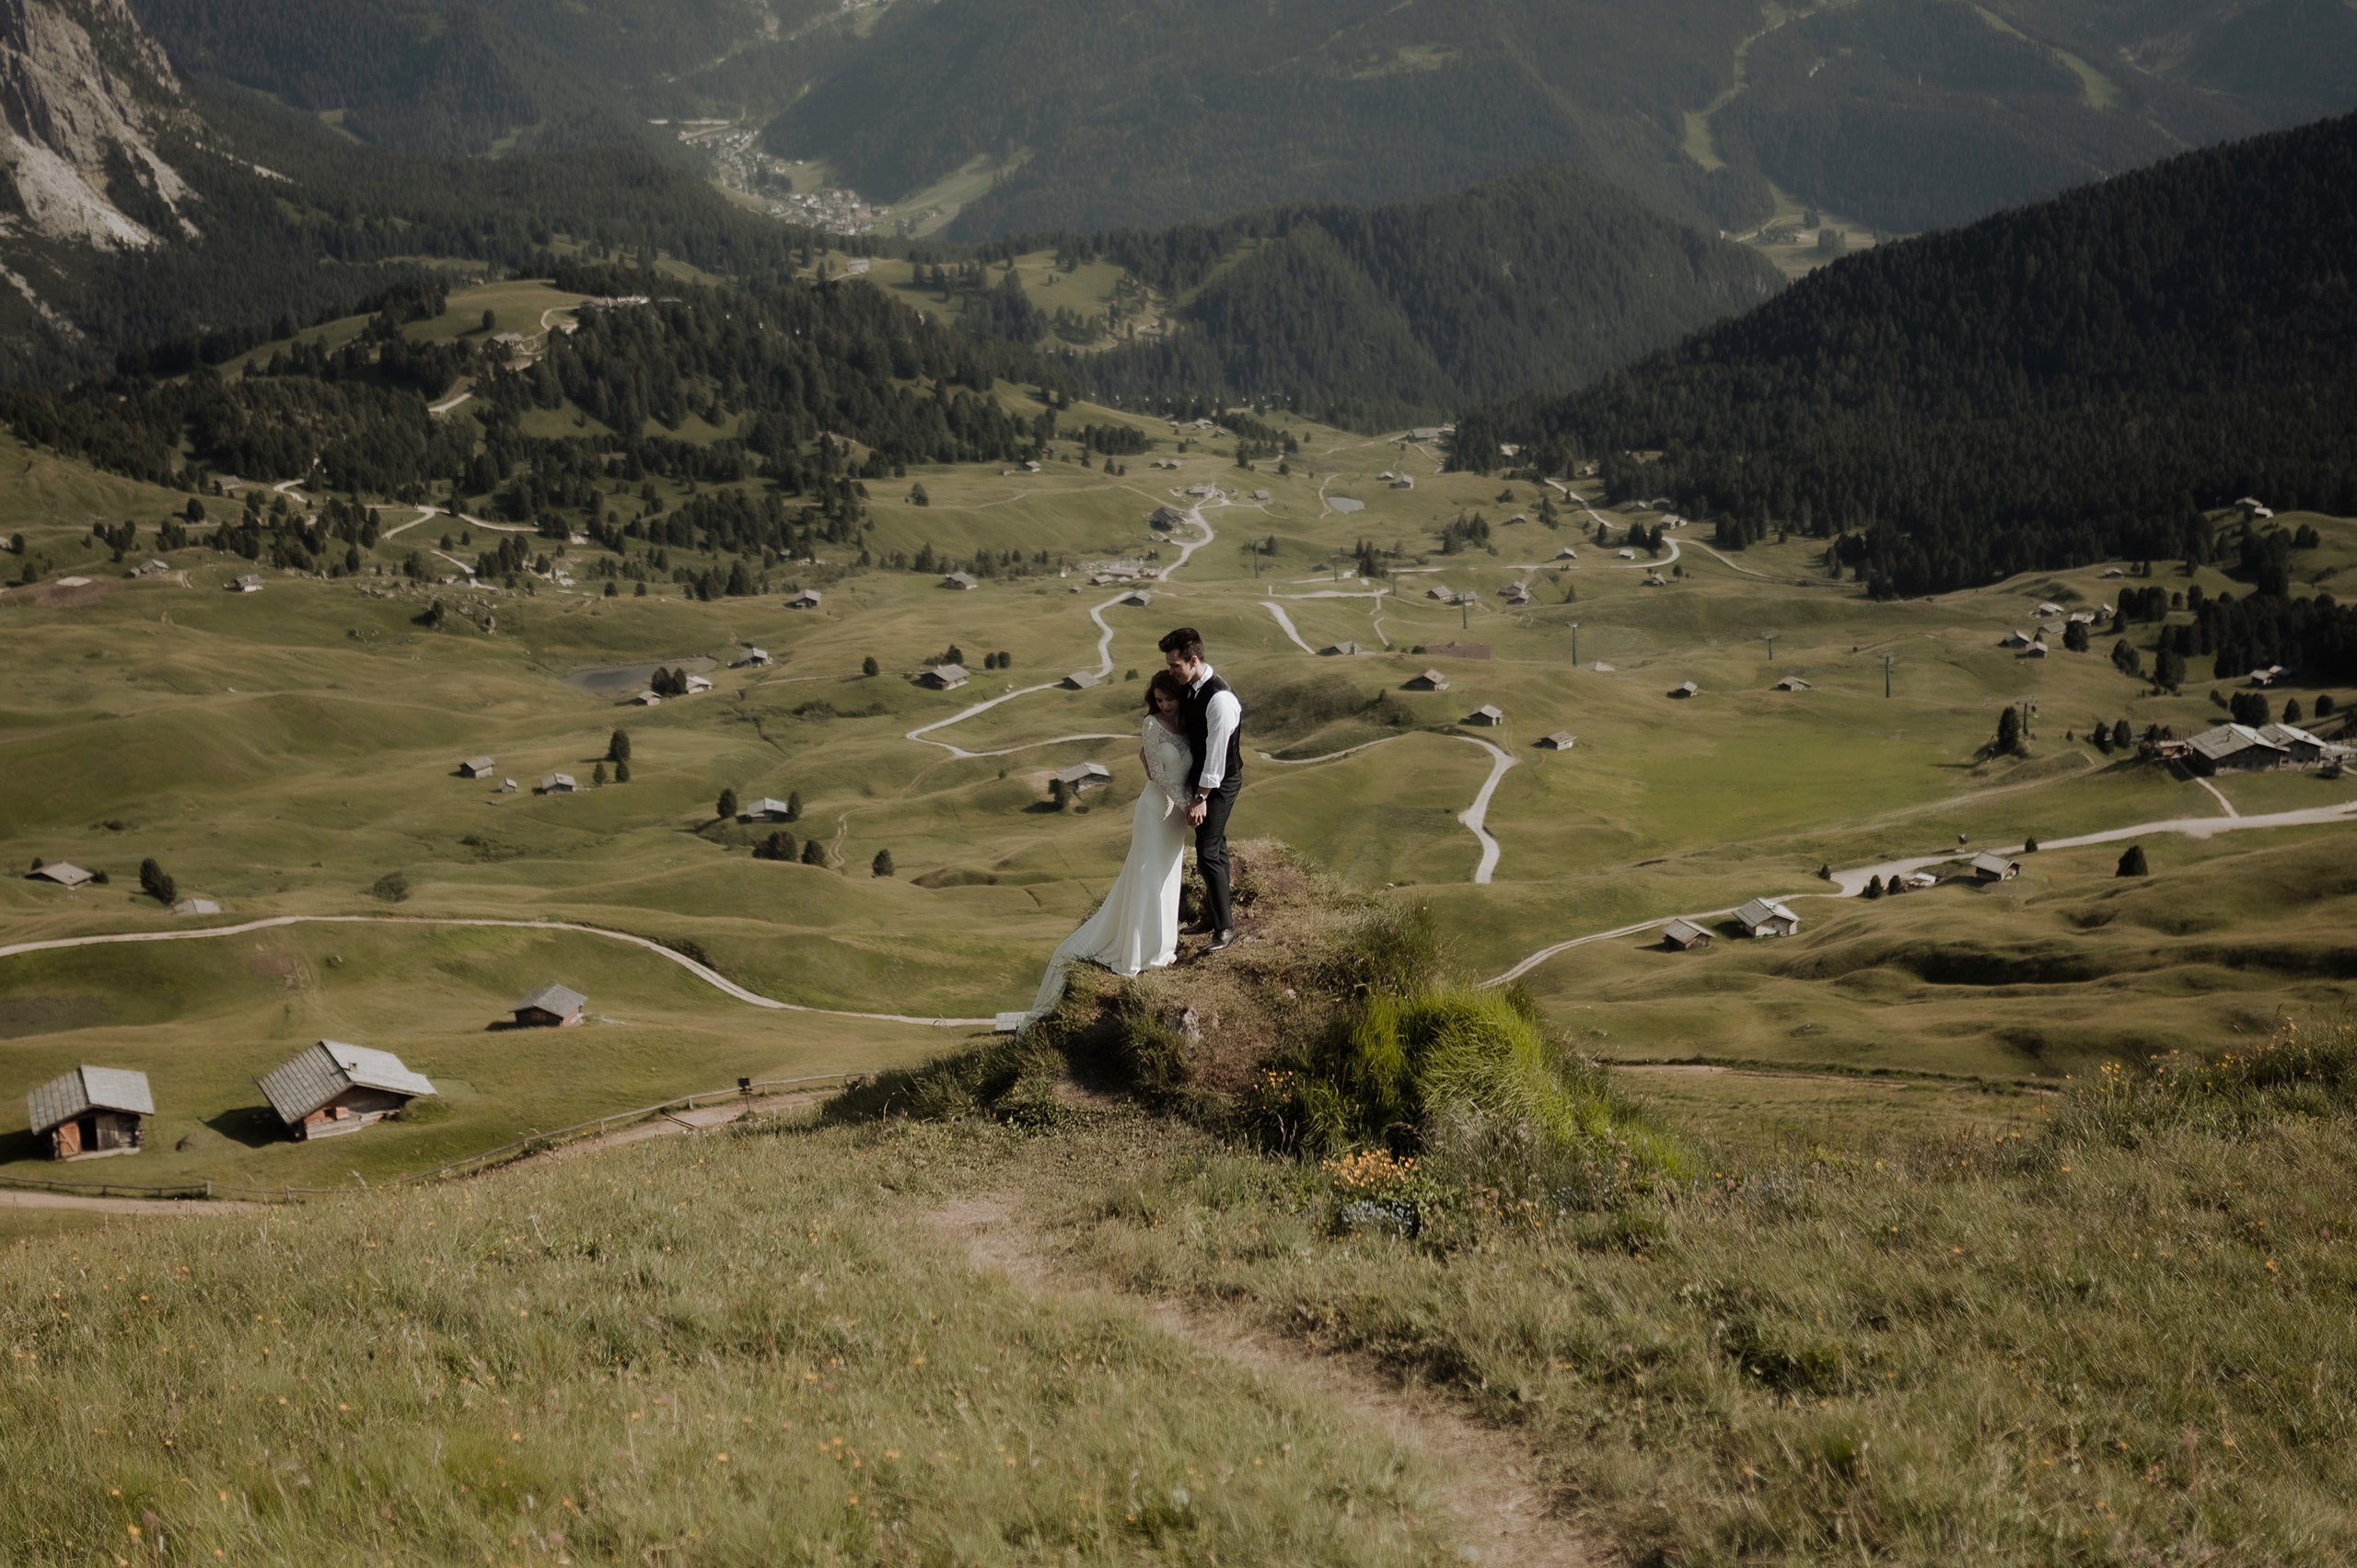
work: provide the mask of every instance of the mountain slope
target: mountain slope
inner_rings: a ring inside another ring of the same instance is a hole
[[[1679,106],[1702,103],[1729,84],[1733,48],[1757,15],[1749,0],[1666,0],[1638,15],[1608,0],[1433,0],[1410,7],[1370,0],[1308,0],[1279,8],[1251,0],[942,0],[890,9],[867,41],[771,126],[767,142],[780,156],[825,157],[846,182],[894,196],[982,157],[1022,160],[965,211],[955,232],[971,237],[1025,229],[1159,224],[1287,199],[1377,201],[1450,191],[1531,163],[1569,162],[1593,168],[1687,221],[1719,226],[1764,203],[1765,190],[1740,174],[1713,175],[1674,157]]]
[[[162,233],[193,236],[197,229],[180,209],[192,196],[183,178],[154,148],[158,131],[192,124],[169,64],[119,0],[0,0],[0,233],[113,250],[145,248]]]
[[[1462,462],[1491,467],[1500,440],[1535,443],[1538,461],[1558,470],[1585,454],[1598,455],[1618,494],[1670,494],[1688,511],[1721,514],[1723,540],[1737,544],[1772,523],[1826,534],[1854,529],[1840,554],[1887,594],[1946,589],[2016,571],[2117,556],[2205,555],[2211,536],[2195,511],[2252,494],[2274,505],[2357,513],[2357,115],[2178,158],[1957,231],[1891,246],[1825,268],[1763,307],[1565,399],[1494,408],[1466,418],[1457,435]]]
[[[1332,203],[1287,206],[1213,224],[1063,242],[1106,252],[1162,292],[1191,297],[1171,339],[1120,346],[1079,365],[1101,392],[1119,397],[1284,398],[1330,422],[1370,427],[1520,391],[1574,386],[1692,330],[1765,300],[1781,284],[1773,269],[1752,253],[1666,221],[1600,179],[1575,169],[1548,167],[1503,178],[1461,194],[1370,208]]]

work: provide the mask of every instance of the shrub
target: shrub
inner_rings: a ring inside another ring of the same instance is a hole
[[[715,817],[724,820],[732,820],[737,816],[739,806],[737,796],[732,786],[721,790],[715,804]]]
[[[1302,1054],[1281,1104],[1263,1087],[1260,1109],[1278,1111],[1300,1151],[1333,1156],[1373,1145],[1399,1153],[1436,1152],[1442,1167],[1493,1174],[1492,1167],[1511,1167],[1550,1181],[1574,1169],[1609,1169],[1633,1177],[1684,1174],[1684,1155],[1609,1092],[1602,1069],[1573,1055],[1541,1031],[1533,1004],[1521,993],[1441,986],[1403,993],[1369,993]],[[1520,1151],[1512,1160],[1497,1157],[1510,1147]]]
[[[379,877],[368,890],[372,896],[388,902],[405,901],[412,894],[411,885],[403,873],[396,871],[387,873]]]
[[[862,672],[864,676],[874,677],[879,674],[880,668],[878,662],[873,656],[863,658]]]
[[[895,865],[891,853],[888,848],[878,850],[871,864],[872,876],[878,878],[888,878],[895,876]]]
[[[2281,1019],[2268,1040],[2255,1048],[2202,1061],[2177,1052],[2153,1055],[2140,1069],[2107,1062],[2090,1077],[2071,1079],[2052,1118],[2053,1132],[2064,1143],[2096,1143],[2133,1148],[2166,1128],[2187,1127],[2235,1136],[2285,1115],[2328,1116],[2357,1109],[2357,1021],[2345,1015],[2305,1027],[2288,1017]]]
[[[2149,875],[2147,857],[2142,844],[2131,846],[2119,858],[2116,874],[2119,877],[2143,877]]]

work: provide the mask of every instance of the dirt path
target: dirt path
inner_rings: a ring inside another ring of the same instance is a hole
[[[823,1097],[816,1092],[794,1092],[670,1112],[598,1136],[571,1142],[498,1167],[502,1171],[547,1163],[555,1163],[627,1144],[668,1137],[681,1136],[713,1131],[750,1114],[772,1114],[815,1106]]]
[[[67,1210],[132,1215],[222,1215],[257,1212],[268,1206],[241,1202],[193,1199],[133,1199],[0,1189],[0,1209]]]
[[[1433,1495],[1453,1518],[1469,1560],[1523,1568],[1588,1568],[1618,1558],[1551,1512],[1544,1488],[1531,1477],[1533,1457],[1509,1435],[1468,1420],[1437,1393],[1408,1387],[1349,1357],[1319,1354],[1228,1316],[1170,1301],[1123,1297],[1159,1329],[1201,1353],[1232,1363],[1294,1394],[1340,1409],[1369,1429],[1412,1453],[1434,1481]],[[986,1196],[954,1201],[925,1216],[940,1234],[963,1247],[977,1268],[1000,1272],[1032,1296],[1112,1295],[1097,1286],[1061,1278],[1003,1197]]]
[[[690,971],[705,983],[742,1002],[767,1009],[944,1028],[985,1027],[995,1021],[988,1017],[931,1017],[819,1008],[772,999],[738,985],[706,966],[647,937],[571,922],[480,918],[447,918],[355,915],[282,915],[222,926],[110,934],[0,945],[0,958],[24,953],[128,943],[208,939],[296,924],[337,923],[476,927],[561,931],[600,937],[637,947]]]

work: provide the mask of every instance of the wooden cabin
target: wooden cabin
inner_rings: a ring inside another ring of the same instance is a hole
[[[2019,863],[1991,852],[1984,852],[1974,856],[1969,865],[1976,878],[1981,882],[2013,880],[2019,873]]]
[[[586,997],[560,984],[552,984],[523,998],[511,1008],[517,1027],[548,1028],[575,1025],[582,1021]]]
[[[944,664],[926,670],[917,677],[918,684],[937,690],[950,690],[967,683],[970,676],[963,667],[956,664]]]
[[[436,1093],[429,1080],[411,1070],[394,1054],[324,1039],[256,1082],[293,1138],[309,1140],[354,1132],[402,1109],[412,1099]]]
[[[1797,933],[1799,923],[1797,917],[1788,907],[1780,902],[1755,898],[1737,910],[1734,917],[1748,937],[1761,938],[1787,936]]]
[[[1563,751],[1571,750],[1575,746],[1577,738],[1571,732],[1559,730],[1542,737],[1537,743],[1538,749]]]
[[[493,757],[486,755],[468,759],[460,763],[458,772],[460,777],[470,779],[480,779],[491,776],[495,770],[495,762]]]
[[[1665,947],[1682,951],[1707,950],[1714,940],[1711,932],[1698,923],[1678,918],[1667,923],[1662,930],[1662,942]]]
[[[147,1077],[140,1072],[82,1065],[34,1089],[28,1096],[29,1121],[34,1136],[46,1140],[49,1158],[71,1160],[139,1152],[145,1144],[145,1120],[155,1113]]]
[[[1403,682],[1403,689],[1411,691],[1436,691],[1448,690],[1447,678],[1436,669],[1428,668]]]

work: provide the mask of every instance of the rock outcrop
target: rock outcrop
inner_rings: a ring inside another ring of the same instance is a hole
[[[0,237],[22,236],[109,250],[145,249],[158,242],[167,225],[191,238],[199,232],[184,210],[197,199],[186,181],[156,150],[157,132],[195,124],[164,50],[140,27],[122,0],[0,0]]]

